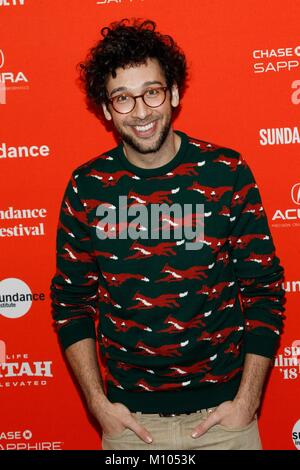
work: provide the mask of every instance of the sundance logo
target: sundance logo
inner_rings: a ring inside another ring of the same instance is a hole
[[[10,206],[7,210],[0,209],[0,221],[7,220],[7,227],[0,227],[0,238],[21,237],[28,237],[45,236],[45,228],[43,219],[47,218],[47,209],[45,208],[21,209]],[[15,223],[14,220],[19,220],[25,219],[26,223]],[[37,219],[42,219],[42,221],[38,223]]]
[[[4,142],[0,144],[0,159],[8,158],[9,159],[22,158],[46,156],[49,156],[50,152],[50,148],[46,145],[34,145],[28,146],[24,145],[18,146],[9,146]]]
[[[282,285],[286,292],[291,293],[300,293],[300,280],[295,280],[293,281],[287,281],[283,283],[282,284]]]
[[[291,346],[284,347],[283,352],[277,355],[274,360],[274,367],[277,368],[282,375],[284,380],[295,380],[299,378],[300,374],[300,340],[294,340]]]
[[[293,442],[295,446],[299,451],[300,449],[300,420],[298,420],[294,426],[292,432],[292,436]]]
[[[269,145],[283,145],[296,144],[300,144],[300,135],[299,128],[296,126],[291,128],[290,127],[276,128],[263,128],[259,130],[260,139],[259,141],[260,145],[264,146]]]
[[[33,301],[41,300],[45,300],[45,294],[41,293],[37,294],[32,292],[28,285],[23,281],[19,279],[15,278],[8,278],[0,281],[0,315],[10,319],[14,319],[22,317],[28,313],[32,305]]]

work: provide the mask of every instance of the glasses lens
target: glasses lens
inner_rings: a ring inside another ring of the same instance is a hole
[[[151,107],[157,107],[161,105],[164,102],[166,94],[166,90],[162,88],[151,88],[153,89],[148,89],[144,94],[144,100],[147,105]]]
[[[131,96],[126,94],[122,94],[112,98],[112,104],[114,109],[118,112],[123,113],[127,113],[131,111],[134,108],[135,102],[134,98]]]
[[[165,101],[166,95],[166,87],[159,87],[155,88],[151,88],[146,90],[143,95],[133,96],[129,94],[124,93],[113,97],[111,100],[112,105],[115,111],[125,114],[130,112],[134,109],[135,105],[136,99],[142,97],[145,104],[150,107],[157,107],[161,105]]]

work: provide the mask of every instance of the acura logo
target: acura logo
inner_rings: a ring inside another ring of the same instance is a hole
[[[2,50],[0,48],[0,70],[4,65],[4,54]]]
[[[292,187],[291,192],[291,196],[294,203],[300,205],[300,183],[297,183]]]

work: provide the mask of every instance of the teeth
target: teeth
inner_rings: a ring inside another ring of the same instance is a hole
[[[136,131],[144,132],[150,129],[154,126],[154,123],[151,123],[145,126],[136,126],[134,127],[138,130]]]

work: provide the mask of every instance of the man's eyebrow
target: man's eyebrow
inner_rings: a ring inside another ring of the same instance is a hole
[[[128,89],[125,87],[118,87],[114,89],[113,89],[110,94],[111,95],[117,92],[121,91],[125,91]]]
[[[142,87],[146,87],[151,85],[158,84],[162,86],[163,86],[163,83],[161,81],[155,80],[153,81],[148,81],[143,83]],[[110,94],[111,95],[117,92],[128,91],[128,88],[122,86],[113,89]]]

